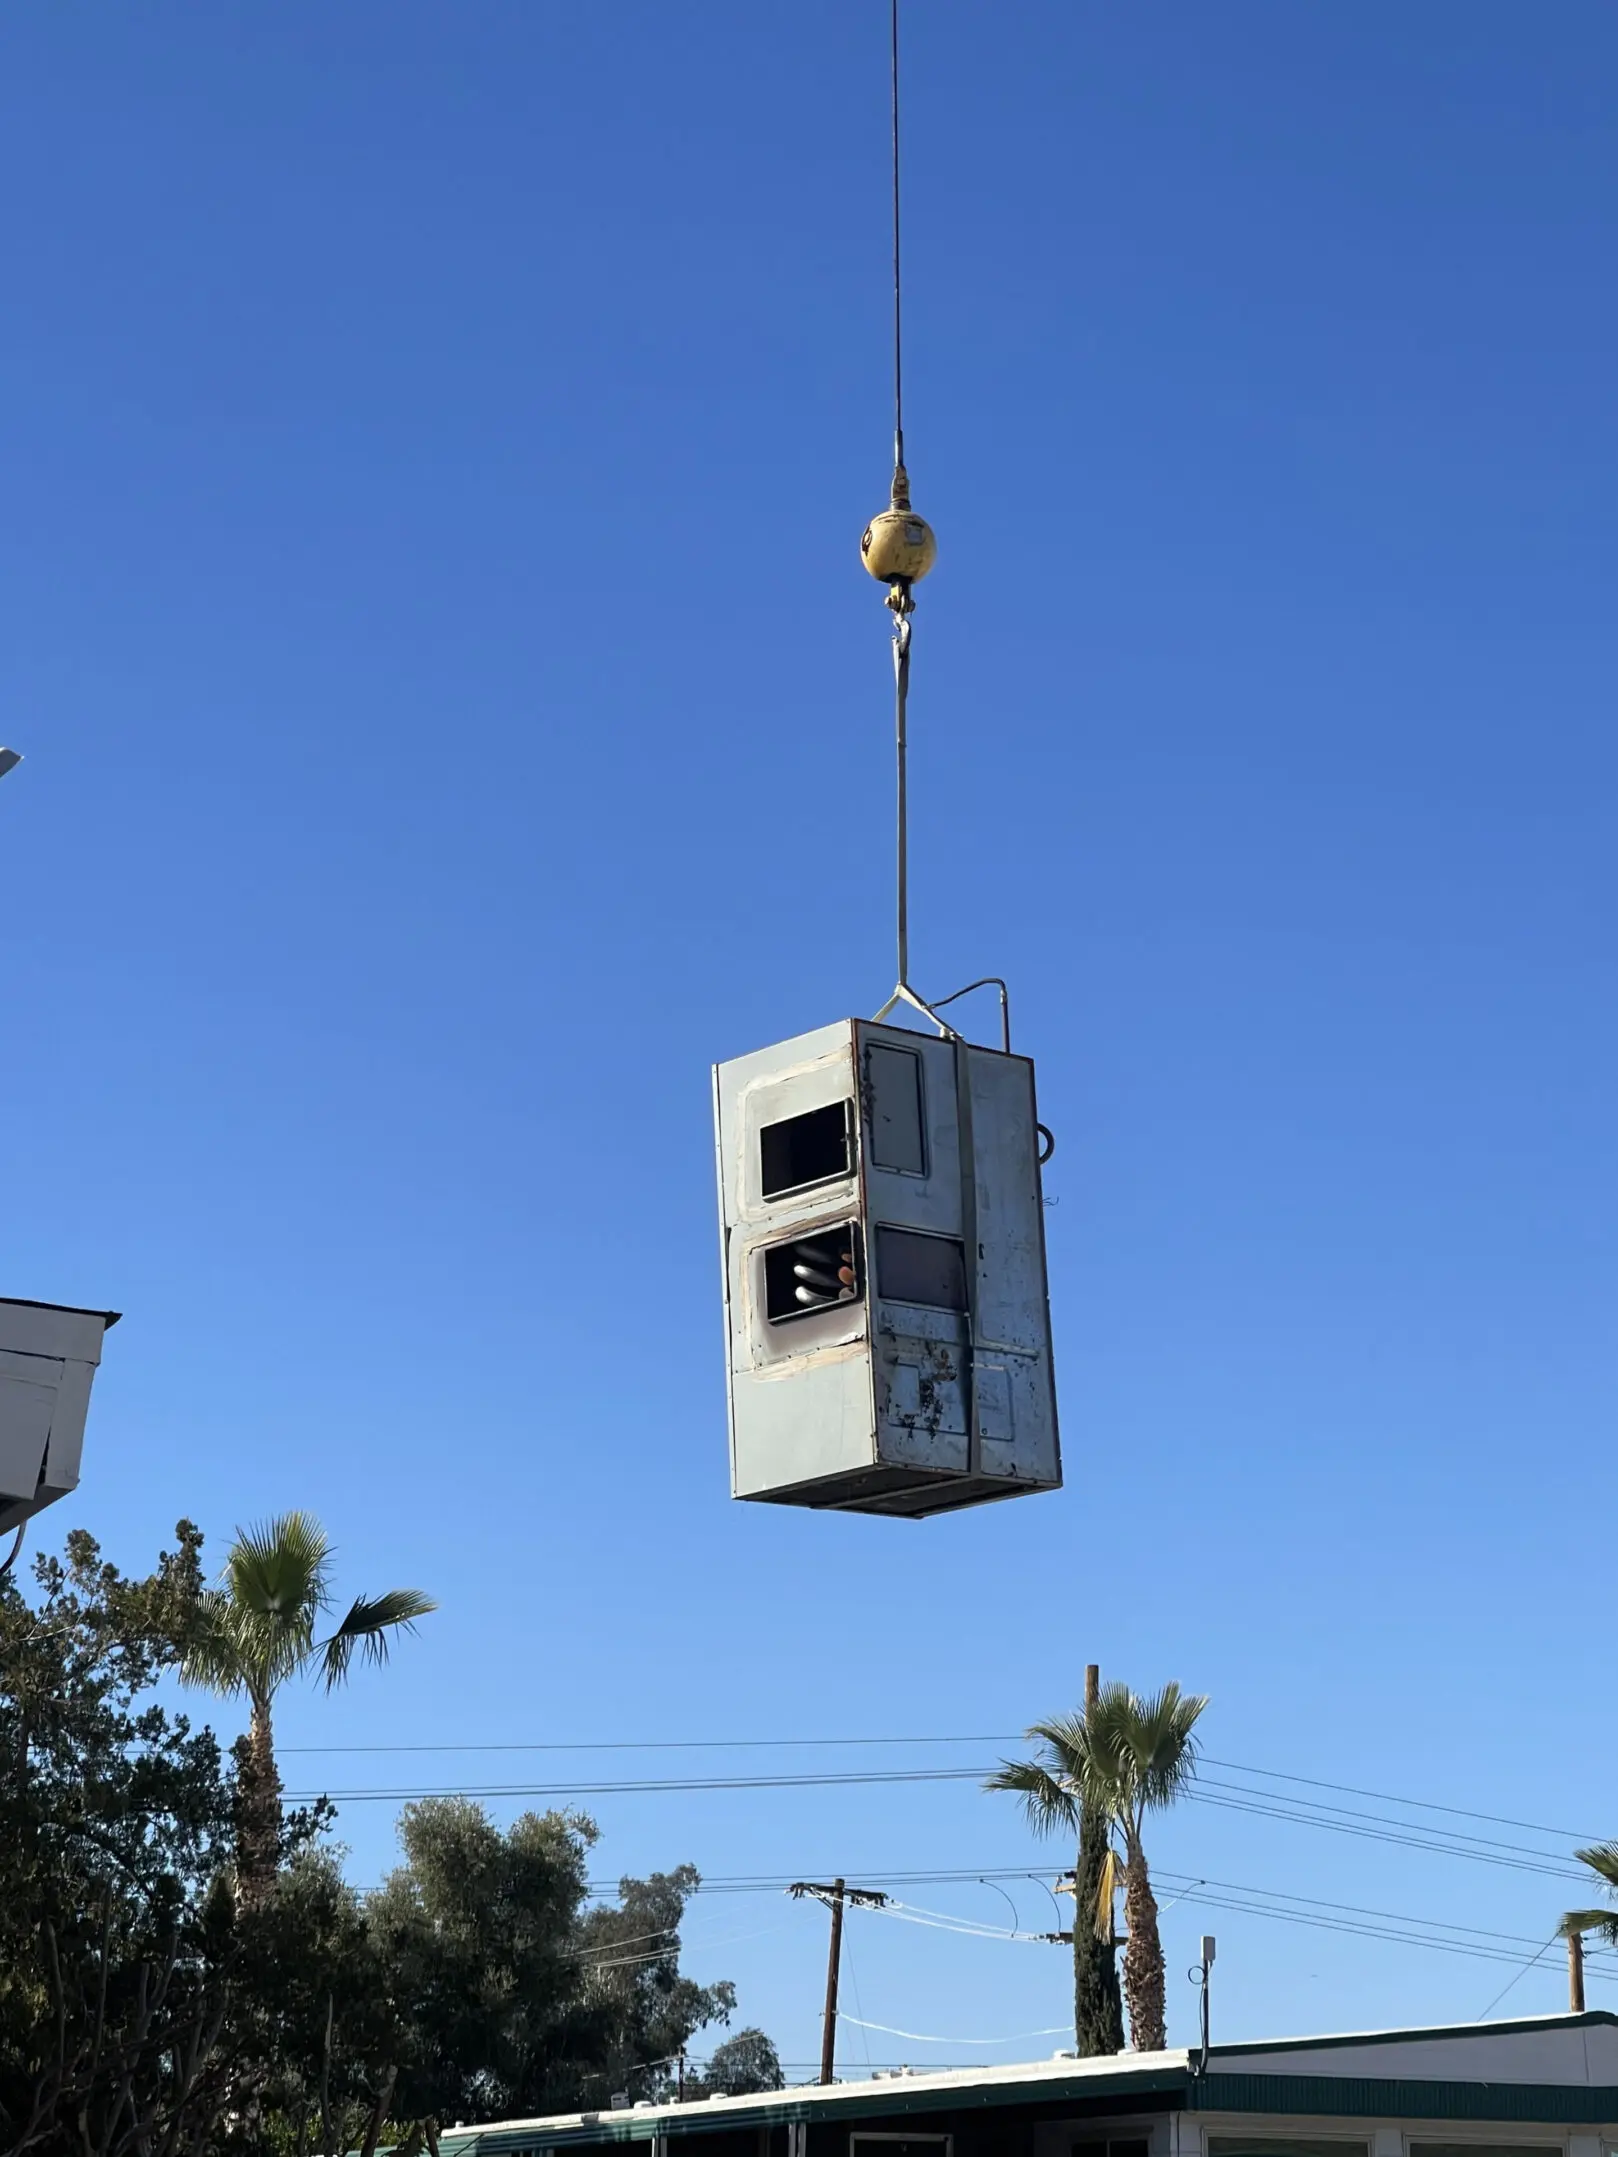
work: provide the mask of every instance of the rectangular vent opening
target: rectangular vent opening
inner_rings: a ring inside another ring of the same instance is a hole
[[[848,1103],[840,1101],[767,1125],[760,1132],[762,1196],[767,1200],[817,1184],[845,1177],[851,1172]]]
[[[878,1226],[876,1247],[877,1289],[882,1299],[964,1312],[967,1307],[964,1248],[960,1240]]]
[[[781,1323],[860,1300],[858,1224],[852,1223],[771,1247],[764,1254],[766,1316],[771,1323]]]

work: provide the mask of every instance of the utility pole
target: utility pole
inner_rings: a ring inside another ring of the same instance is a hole
[[[1585,2013],[1584,1955],[1582,1935],[1576,1931],[1570,1931],[1567,1936],[1568,1953],[1569,2003],[1570,2013]]]
[[[810,1897],[823,1903],[831,1912],[830,1938],[823,2028],[820,2083],[827,2086],[835,2080],[835,2053],[842,1932],[845,1904],[856,1907],[879,1908],[890,1899],[883,1892],[847,1888],[844,1879],[839,1877],[829,1884],[805,1882],[794,1883],[787,1892],[794,1898]]]

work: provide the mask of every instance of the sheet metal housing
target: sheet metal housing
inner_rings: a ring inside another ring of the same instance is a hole
[[[714,1068],[733,1497],[913,1517],[1061,1486],[1049,1313],[1033,1064],[1020,1055],[851,1018]],[[854,1283],[819,1301],[836,1260],[846,1258]]]
[[[0,1298],[0,1534],[13,1529],[77,1486],[92,1381],[100,1360],[103,1336],[119,1314]]]

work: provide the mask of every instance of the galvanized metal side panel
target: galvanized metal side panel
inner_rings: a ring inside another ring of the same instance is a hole
[[[948,1041],[862,1020],[854,1025],[860,1084],[862,1184],[871,1221],[954,1237],[961,1234],[960,1148],[953,1047]],[[880,1087],[873,1079],[870,1054],[872,1047],[916,1058],[920,1079],[925,1150],[924,1167],[919,1173],[881,1167],[875,1157],[881,1148],[872,1120],[880,1111]]]
[[[978,1252],[977,1368],[982,1472],[1029,1480],[1042,1487],[1060,1486],[1061,1471],[1044,1238],[1044,1209],[1038,1162],[1038,1129],[1032,1064],[1026,1059],[975,1047],[968,1057],[973,1104]]]
[[[51,1424],[40,1503],[50,1503],[78,1487],[83,1441],[95,1365],[83,1360],[68,1360],[63,1364]]]
[[[47,1452],[62,1365],[39,1357],[0,1354],[0,1508],[0,1523],[26,1518],[32,1511]]]
[[[79,1477],[83,1438],[96,1364],[85,1359],[0,1350],[0,1534],[76,1488]],[[51,1329],[44,1337],[62,1339],[61,1329]]]
[[[106,1313],[0,1298],[0,1350],[57,1358],[82,1360],[92,1365],[99,1364],[108,1318]]]

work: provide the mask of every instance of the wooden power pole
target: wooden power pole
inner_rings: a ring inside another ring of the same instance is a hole
[[[1577,1931],[1570,1931],[1567,1936],[1569,1987],[1569,2008],[1572,2013],[1585,2013],[1584,1955],[1582,1937]]]
[[[820,2081],[823,2086],[834,2082],[836,2029],[845,1892],[845,1881],[840,1877],[835,1881],[831,1907],[830,1936],[822,2040]]]
[[[835,2080],[836,2027],[843,1921],[845,1904],[860,1907],[881,1907],[889,1898],[882,1892],[847,1888],[844,1879],[840,1877],[829,1883],[798,1882],[787,1891],[795,1898],[809,1896],[825,1904],[831,1912],[830,1935],[822,2043],[820,2083],[827,2086]]]

